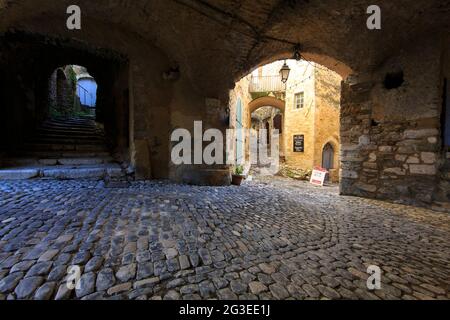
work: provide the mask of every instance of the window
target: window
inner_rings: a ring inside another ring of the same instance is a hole
[[[300,92],[300,93],[295,94],[295,109],[300,109],[304,107],[304,92]]]

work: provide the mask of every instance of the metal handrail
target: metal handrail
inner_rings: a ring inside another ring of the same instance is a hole
[[[79,96],[81,104],[83,105],[87,105],[86,102],[86,95],[87,95],[93,100],[94,100],[94,96],[85,88],[81,85],[77,83],[77,88],[80,88],[82,90],[84,98],[83,102],[81,99],[81,98],[83,98],[78,95],[78,89],[77,91],[77,95]]]

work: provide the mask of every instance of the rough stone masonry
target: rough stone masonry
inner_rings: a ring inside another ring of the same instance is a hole
[[[117,152],[135,171],[136,179],[170,178],[174,181],[209,185],[229,183],[230,168],[222,166],[173,166],[170,162],[170,132],[179,127],[191,129],[195,120],[204,120],[204,129],[215,128],[225,131],[228,126],[227,115],[230,91],[237,80],[258,66],[279,59],[292,58],[294,45],[299,42],[303,56],[340,74],[344,78],[341,113],[342,180],[340,190],[341,194],[384,199],[449,211],[449,156],[442,143],[445,80],[449,74],[449,45],[448,4],[437,0],[397,1],[380,0],[376,3],[382,10],[383,21],[381,30],[369,30],[366,25],[368,4],[359,1],[291,2],[244,0],[229,2],[211,1],[209,7],[197,1],[143,1],[122,2],[112,0],[78,1],[83,17],[82,30],[66,29],[66,9],[71,4],[69,0],[53,1],[1,0],[0,5],[0,145],[9,147],[21,144],[39,120],[46,97],[42,95],[42,79],[60,64],[74,64],[78,61],[92,69],[101,91],[99,95],[100,110],[109,107],[106,130]],[[174,70],[180,71],[178,77],[163,77]]]

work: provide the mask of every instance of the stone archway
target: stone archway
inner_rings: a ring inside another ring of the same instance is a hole
[[[248,114],[247,119],[249,119],[249,123],[247,125],[248,128],[251,128],[252,114],[259,109],[269,107],[279,110],[280,114],[274,115],[273,119],[264,124],[264,128],[269,131],[267,131],[267,142],[271,142],[271,137],[270,130],[275,128],[275,117],[281,117],[281,120],[277,124],[281,125],[280,136],[280,154],[282,158],[284,155],[284,134],[283,136],[284,128],[283,129],[284,123],[285,101],[276,98],[271,96],[264,96],[253,100],[249,103],[246,109]]]
[[[268,1],[264,9],[253,10],[260,7],[256,1],[248,1],[243,5],[212,0],[210,5],[200,2],[191,7],[184,1],[133,1],[133,5],[118,2],[103,10],[102,3],[83,0],[77,2],[83,9],[83,31],[75,33],[66,28],[66,9],[69,1],[40,1],[38,11],[34,1],[12,0],[5,6],[0,5],[0,31],[2,35],[10,30],[43,36],[47,40],[57,38],[56,45],[62,48],[67,42],[75,41],[87,51],[105,54],[104,49],[113,50],[131,61],[129,76],[134,85],[130,90],[130,141],[132,162],[142,178],[149,178],[152,171],[156,176],[179,180],[184,173],[191,180],[198,176],[219,174],[215,168],[176,168],[171,165],[169,132],[176,127],[191,128],[194,119],[203,119],[206,126],[225,130],[229,92],[234,82],[257,66],[282,58],[291,58],[298,43],[303,57],[321,64],[341,74],[345,81],[343,87],[341,121],[343,125],[342,136],[343,179],[341,193],[385,199],[401,199],[427,205],[432,204],[439,178],[440,163],[436,160],[443,157],[439,134],[441,92],[432,89],[422,93],[423,88],[439,88],[444,74],[448,76],[448,18],[439,0],[420,0],[408,4],[382,0],[377,5],[390,8],[381,33],[368,30],[365,23],[367,5],[355,0],[319,4],[300,1]],[[15,97],[3,105],[12,110],[24,106],[31,110],[33,102],[33,84],[23,77],[14,92]],[[5,82],[16,77],[11,62],[20,63],[29,60],[29,53],[25,51],[15,57],[2,54],[5,47],[1,45],[0,68]],[[405,79],[400,88],[386,88],[383,83],[387,76],[400,69]],[[1,117],[2,135],[14,139],[6,122],[20,122],[21,114],[18,110],[12,117]],[[24,120],[15,130],[19,131],[33,124]],[[408,163],[410,157],[419,159],[419,163]],[[397,30],[386,37],[387,30]],[[320,20],[320,24],[309,23]]]
[[[67,100],[67,95],[69,92],[68,83],[67,78],[64,72],[60,67],[56,72],[56,105],[59,110],[61,110],[65,109]]]
[[[264,96],[266,97],[261,97],[254,100],[249,103],[248,107],[248,111],[251,115],[254,111],[262,107],[266,106],[270,106],[276,108],[280,110],[284,113],[285,107],[285,101],[269,96]]]

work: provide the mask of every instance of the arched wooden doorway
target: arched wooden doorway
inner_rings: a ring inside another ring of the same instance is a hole
[[[322,167],[328,170],[333,169],[334,169],[334,150],[333,146],[329,143],[328,143],[324,146],[322,154]]]

